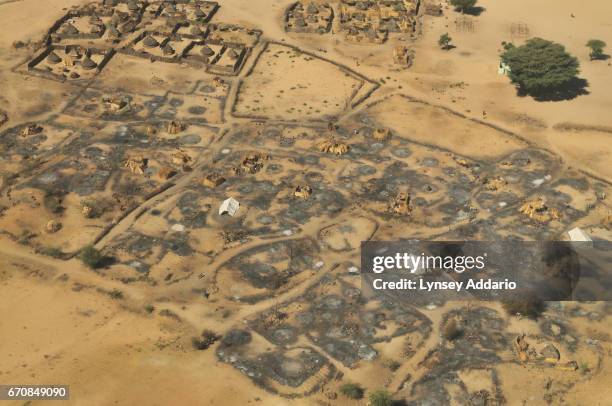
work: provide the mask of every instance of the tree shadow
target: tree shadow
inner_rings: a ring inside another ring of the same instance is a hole
[[[464,14],[467,14],[473,16],[480,16],[485,10],[486,12],[486,8],[478,6],[474,6],[476,7],[471,7],[464,10]]]
[[[579,96],[591,94],[586,88],[590,85],[586,79],[576,77],[563,86],[550,91],[534,92],[528,92],[520,88],[518,90],[518,96],[522,97],[529,96],[533,97],[537,101],[564,101],[573,100]]]
[[[96,265],[94,269],[100,269],[107,268],[118,263],[118,262],[117,258],[113,256],[105,255],[99,261]]]
[[[591,59],[591,61],[605,61],[610,59],[611,57],[611,56],[607,54],[603,54],[599,56]]]

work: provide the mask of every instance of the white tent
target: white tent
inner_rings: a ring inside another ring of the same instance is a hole
[[[219,215],[226,215],[234,216],[239,209],[240,204],[239,203],[236,199],[230,197],[223,202],[219,208]]]
[[[578,242],[591,242],[592,240],[586,232],[581,229],[577,227],[567,232],[571,241]]]
[[[511,71],[511,69],[509,65],[502,61],[500,61],[498,69],[498,74],[503,75],[508,75]]]

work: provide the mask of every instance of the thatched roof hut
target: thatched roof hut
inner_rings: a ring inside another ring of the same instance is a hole
[[[47,61],[52,64],[57,64],[61,62],[63,60],[53,51],[49,53],[49,54],[47,57]]]
[[[71,35],[75,35],[79,34],[80,31],[71,23],[67,23],[64,27],[62,31],[62,34]]]
[[[306,10],[308,14],[315,14],[319,13],[319,10],[315,3],[310,2],[306,9]]]
[[[201,10],[200,6],[196,6],[194,12],[195,16],[198,18],[202,18],[206,17],[206,13],[205,12]]]
[[[209,57],[215,54],[214,50],[207,46],[203,46],[201,50],[200,51],[201,54],[206,57]]]
[[[137,25],[134,21],[127,21],[119,27],[119,31],[124,34],[127,34],[132,32],[136,29]]]
[[[115,25],[109,25],[109,37],[113,39],[117,39],[121,37],[121,34]]]
[[[128,0],[127,3],[128,10],[132,11],[130,12],[134,12],[138,11],[139,7],[138,2],[135,0]]]
[[[166,44],[162,49],[164,54],[167,55],[171,55],[175,54],[176,51],[168,44]]]
[[[85,70],[92,70],[96,68],[98,66],[97,65],[87,54],[83,59],[81,63],[82,68]]]
[[[145,47],[152,48],[156,47],[160,45],[158,41],[150,35],[147,35],[143,40],[143,44]]]
[[[232,59],[236,60],[240,56],[238,52],[234,49],[230,49],[228,52],[228,56]]]

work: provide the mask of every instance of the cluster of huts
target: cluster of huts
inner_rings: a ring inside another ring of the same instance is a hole
[[[219,29],[228,29],[226,25],[211,25],[199,27],[197,32],[185,33],[180,33],[181,25],[176,25],[170,32],[154,31],[143,31],[129,44],[121,49],[120,52],[158,61],[171,62],[189,61],[203,65],[208,72],[223,75],[235,75],[239,72],[250,53],[251,47],[244,43],[227,41],[213,34]],[[240,26],[235,28],[245,30]]]
[[[421,8],[421,0],[339,0],[337,3],[338,29],[344,33],[347,41],[357,43],[383,43],[388,37],[389,33],[405,33],[416,35],[419,29],[419,15]],[[323,34],[333,30],[335,12],[331,4],[320,0],[301,0],[289,6],[285,13],[285,28],[288,32],[311,33]]]
[[[250,52],[251,45],[228,41],[217,35],[213,35],[215,31],[246,29],[222,24],[208,24],[220,7],[217,2],[198,0],[167,0],[150,2],[139,0],[102,0],[98,2],[71,9],[50,28],[45,39],[46,47],[28,63],[28,72],[57,80],[87,79],[99,72],[116,52],[167,62],[179,62],[184,58],[204,65],[207,70],[217,74],[235,75],[239,72]]]
[[[285,13],[285,30],[289,32],[308,33],[313,33],[324,34],[331,30],[334,17],[334,12],[331,6],[327,3],[311,1],[298,1],[290,6]]]
[[[396,32],[416,34],[418,30],[418,18],[420,7],[420,0],[341,0],[339,5],[340,27],[346,34],[346,39],[353,42],[372,42],[377,43],[384,42],[390,32]]]
[[[46,48],[28,63],[28,71],[50,79],[62,81],[69,79],[71,80],[90,79],[103,69],[115,53],[114,49],[107,49],[90,47],[86,47],[79,45],[51,45]]]

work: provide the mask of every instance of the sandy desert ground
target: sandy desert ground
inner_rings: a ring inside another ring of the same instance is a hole
[[[558,239],[578,225],[596,239],[611,239],[612,63],[589,60],[586,41],[597,37],[612,45],[612,2],[597,0],[581,4],[565,0],[480,0],[478,15],[457,13],[443,1],[441,17],[419,13],[417,33],[390,33],[384,44],[349,43],[338,22],[338,1],[330,1],[337,15],[328,33],[287,33],[283,17],[292,0],[219,0],[219,10],[188,26],[210,31],[207,36],[159,22],[167,17],[147,13],[161,2],[136,2],[137,26],[110,42],[108,28],[100,38],[49,36],[51,47],[43,42],[55,21],[90,2],[73,0],[0,0],[0,384],[70,384],[72,405],[365,405],[370,392],[384,388],[406,405],[610,405],[611,308],[608,302],[551,302],[538,320],[508,316],[499,303],[441,303],[429,307],[391,306],[383,300],[359,300],[360,241],[407,238],[438,240]],[[564,101],[538,101],[523,95],[497,70],[502,41],[520,42],[535,36],[559,42],[579,58],[588,93]],[[523,334],[534,349],[553,344],[561,356],[558,363],[521,362],[512,341]],[[142,42],[148,33],[173,45],[175,54],[156,51],[172,60],[153,59]],[[90,244],[109,258],[94,271],[79,260],[79,251]],[[540,223],[519,211],[525,202],[545,200],[550,218]],[[111,53],[91,53],[96,69],[82,69],[83,55],[69,56],[62,47],[74,44]],[[405,44],[416,55],[411,68],[394,63],[393,48]],[[242,203],[236,217],[218,216],[218,205],[230,195]],[[448,341],[442,331],[450,318],[458,319],[464,330],[460,338]],[[341,393],[342,384],[360,383],[366,398],[353,401]],[[208,349],[198,350],[192,343],[206,330],[216,334]],[[444,31],[452,36],[455,49],[441,51],[436,42]],[[72,62],[50,65],[49,51]],[[183,56],[175,52],[192,42]],[[401,192],[411,193],[407,202],[400,199]],[[578,369],[562,367],[573,360]],[[48,75],[58,69],[63,79]]]

